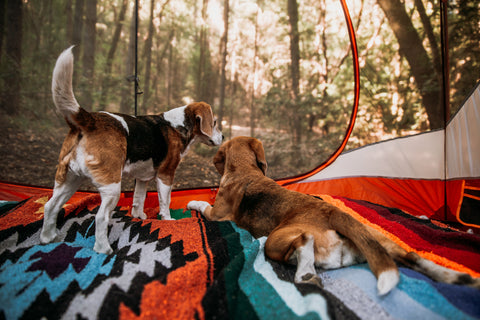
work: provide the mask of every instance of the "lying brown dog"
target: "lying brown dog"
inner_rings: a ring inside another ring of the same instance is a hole
[[[395,260],[429,276],[434,280],[448,283],[463,284],[480,287],[479,279],[474,279],[468,275],[448,269],[422,258],[415,253],[406,251],[374,229],[364,225],[342,210],[315,197],[285,189],[265,176],[267,167],[263,146],[259,140],[247,137],[237,137],[223,144],[214,158],[214,164],[222,176],[214,207],[203,201],[190,201],[187,207],[200,212],[209,220],[232,220],[239,226],[247,230],[255,237],[268,236],[265,246],[265,254],[271,259],[286,262],[297,263],[295,282],[311,282],[321,286],[320,278],[316,274],[315,266],[325,269],[339,268],[367,261],[377,280],[377,288],[380,295],[386,294],[396,286],[399,280],[399,273]]]

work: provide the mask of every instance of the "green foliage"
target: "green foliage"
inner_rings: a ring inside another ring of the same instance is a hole
[[[453,1],[449,3],[449,20],[450,30],[449,34],[450,48],[451,80],[450,84],[452,88],[451,113],[456,112],[468,94],[479,80],[480,76],[480,39],[480,2],[476,1]]]

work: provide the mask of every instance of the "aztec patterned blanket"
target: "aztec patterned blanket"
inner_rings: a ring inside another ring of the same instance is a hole
[[[266,238],[255,239],[248,233],[230,222],[209,222],[194,212],[172,211],[176,221],[157,221],[153,208],[148,213],[149,219],[142,221],[131,217],[127,207],[117,207],[109,226],[109,239],[115,252],[110,255],[98,254],[92,250],[94,242],[94,214],[98,209],[100,198],[94,193],[64,207],[64,214],[59,214],[58,225],[62,242],[45,245],[39,245],[39,234],[42,223],[44,204],[50,195],[36,196],[18,203],[4,202],[0,209],[0,319],[191,319],[331,319],[480,319],[480,291],[467,287],[437,283],[409,269],[401,268],[401,282],[389,295],[379,297],[376,292],[376,281],[366,264],[319,273],[325,288],[304,284],[293,284],[295,267],[270,260],[262,253]],[[417,219],[396,209],[387,208],[361,201],[320,195],[323,199],[340,207],[358,219],[380,230],[399,244],[443,265],[480,277],[480,236],[443,227],[430,221]]]

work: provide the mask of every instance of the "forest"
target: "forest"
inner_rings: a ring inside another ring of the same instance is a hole
[[[225,137],[244,135],[255,136],[263,141],[269,165],[268,176],[275,178],[292,176],[312,169],[327,159],[343,139],[351,115],[354,96],[354,77],[352,49],[341,1],[313,0],[138,0],[138,11],[134,0],[0,0],[0,180],[27,184],[52,186],[58,152],[68,127],[55,110],[51,97],[51,75],[56,58],[65,49],[74,44],[75,62],[74,87],[77,100],[86,110],[146,114],[158,113],[196,101],[204,101],[212,105]],[[354,26],[360,66],[360,97],[357,120],[347,150],[373,142],[443,127],[480,79],[480,0],[347,0],[346,4]],[[210,160],[217,150],[198,145],[191,150],[178,172],[175,188],[217,185],[219,178]],[[447,32],[442,34],[442,20]],[[127,182],[123,188],[132,188]]]

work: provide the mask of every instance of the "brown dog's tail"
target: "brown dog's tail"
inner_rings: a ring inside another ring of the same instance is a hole
[[[76,99],[73,92],[72,82],[74,57],[72,52],[73,46],[60,53],[53,71],[52,82],[52,94],[54,103],[57,109],[65,118],[68,124],[79,129],[87,130],[94,126],[94,120],[91,114],[82,108],[81,108]]]
[[[330,217],[331,226],[337,231],[351,240],[352,240],[365,257],[372,271],[378,279],[377,287],[380,294],[388,293],[397,283],[399,279],[398,270],[394,261],[401,263],[407,267],[424,274],[436,281],[452,284],[466,285],[480,289],[480,278],[473,278],[468,274],[449,269],[421,257],[414,252],[407,251],[375,229],[367,227],[349,215],[349,214],[338,209]]]
[[[351,240],[365,257],[372,271],[377,279],[377,287],[379,295],[384,295],[394,288],[399,281],[399,274],[397,266],[392,257],[382,245],[368,230],[364,225],[342,210],[335,208],[330,216],[329,221],[331,228]]]
[[[460,272],[446,268],[435,263],[420,256],[414,252],[408,252],[393,241],[386,237],[378,231],[370,228],[371,233],[382,245],[387,250],[394,260],[414,270],[424,274],[436,281],[452,284],[465,285],[480,289],[480,278],[472,278],[469,274]]]

